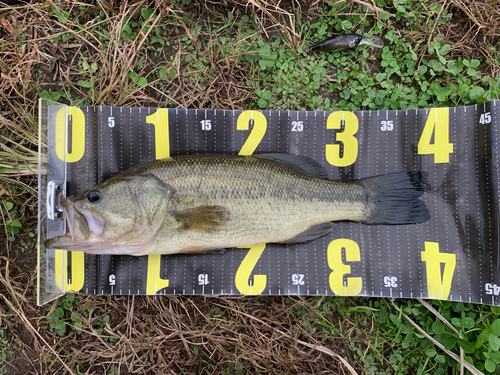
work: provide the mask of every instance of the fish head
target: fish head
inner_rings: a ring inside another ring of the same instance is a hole
[[[167,213],[172,210],[174,190],[169,186],[153,175],[125,175],[110,179],[102,184],[75,195],[62,199],[60,203],[69,229],[69,233],[45,241],[45,247],[50,248],[78,251],[94,254],[122,254],[139,255],[147,252],[148,245],[159,230]]]

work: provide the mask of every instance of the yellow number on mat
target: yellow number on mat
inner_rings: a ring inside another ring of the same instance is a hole
[[[436,242],[429,242],[425,241],[425,251],[421,252],[421,260],[425,262],[427,281],[428,298],[447,299],[450,293],[453,276],[456,265],[456,254],[452,253],[443,253],[439,252],[439,244]],[[441,264],[445,265],[441,273]]]
[[[360,250],[357,243],[350,239],[336,239],[329,243],[327,251],[327,259],[329,268],[332,270],[329,277],[329,284],[331,289],[336,295],[343,296],[350,296],[359,294],[362,290],[363,284],[361,277],[347,277],[344,284],[344,275],[347,275],[351,273],[351,266],[347,265],[342,262],[342,248],[345,252],[345,259],[349,262],[360,261]]]
[[[250,122],[253,120],[253,126],[251,131],[246,141],[240,150],[239,155],[252,155],[255,150],[264,136],[266,132],[267,128],[267,119],[262,113],[257,111],[248,110],[243,112],[238,116],[237,123],[237,130],[248,130],[250,126]]]
[[[453,143],[449,143],[449,108],[432,108],[430,111],[427,119],[420,139],[418,143],[418,154],[434,154],[434,163],[448,163],[450,155],[453,151]],[[434,133],[434,143],[431,143],[432,137]]]
[[[265,249],[266,244],[258,244],[250,247],[248,252],[238,269],[235,276],[235,283],[237,290],[246,295],[256,295],[260,294],[266,289],[267,279],[266,275],[254,275],[254,281],[252,285],[250,283],[251,274],[257,262]],[[244,249],[249,247],[240,247]]]
[[[55,146],[56,154],[60,160],[68,162],[77,162],[83,157],[85,149],[85,117],[83,111],[77,107],[66,107],[61,109],[56,113],[55,132]],[[72,135],[70,140],[69,138],[68,124],[70,117],[72,122]]]
[[[357,133],[359,126],[359,121],[356,115],[351,112],[339,111],[341,112],[333,112],[328,116],[326,125],[327,129],[333,129],[340,130],[341,128],[342,120],[344,123],[344,131],[336,133],[336,140],[343,143],[343,155],[340,154],[340,144],[326,144],[325,151],[326,160],[332,165],[339,167],[345,167],[351,165],[356,161],[358,153],[358,141],[355,135]]]
[[[85,279],[84,266],[84,252],[75,251],[57,250],[56,248],[55,254],[54,276],[58,289],[64,293],[69,292],[78,292],[83,288]],[[67,273],[68,267],[67,268],[68,260],[68,253],[71,258],[71,279],[69,278]]]
[[[170,157],[169,142],[169,128],[168,113],[168,109],[164,108],[160,108],[154,113],[146,117],[146,122],[154,125],[155,129],[155,147],[156,159],[161,159]]]
[[[169,286],[169,279],[162,279],[160,275],[161,254],[153,254],[148,256],[147,277],[146,294],[153,295],[157,293],[160,289],[165,288]]]
[[[161,108],[154,113],[146,117],[146,122],[155,125],[155,153],[156,159],[170,158],[169,141],[169,133],[168,110],[169,109]],[[161,289],[169,286],[169,280],[160,278],[161,254],[153,254],[148,256],[147,278],[146,293],[150,295],[156,294]]]

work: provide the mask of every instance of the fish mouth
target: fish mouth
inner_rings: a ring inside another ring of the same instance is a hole
[[[44,244],[46,248],[54,249],[56,248],[65,250],[76,251],[88,249],[88,251],[102,247],[111,246],[108,240],[99,240],[90,234],[94,234],[98,236],[103,233],[104,229],[105,221],[100,215],[91,212],[83,208],[78,207],[70,198],[61,199],[60,205],[63,210],[69,232],[46,240]]]
[[[75,219],[75,211],[74,204],[68,199],[66,198],[61,200],[60,205],[63,210],[67,225],[69,229],[70,235],[72,240],[75,241],[75,225],[74,227]]]
[[[61,206],[64,212],[70,235],[73,241],[84,240],[88,240],[92,232],[93,233],[98,236],[104,232],[105,220],[100,215],[91,212],[83,208],[76,207],[74,203],[68,198],[61,200]]]

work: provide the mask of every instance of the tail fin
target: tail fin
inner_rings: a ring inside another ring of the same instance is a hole
[[[427,173],[419,170],[411,170],[413,171],[400,172],[366,178],[358,180],[358,183],[364,187],[368,192],[367,214],[364,223],[369,224],[397,224],[401,225],[422,223],[430,219],[430,214],[426,204],[418,198],[426,191]]]

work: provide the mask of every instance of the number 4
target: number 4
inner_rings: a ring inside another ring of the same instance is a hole
[[[449,117],[448,108],[431,108],[420,139],[418,143],[418,154],[434,154],[434,163],[448,163],[450,154],[453,153],[453,143],[449,143]],[[431,143],[432,137],[434,134],[434,143]]]
[[[447,299],[450,293],[452,281],[456,264],[456,254],[452,253],[443,253],[439,251],[439,244],[436,242],[431,242],[425,241],[425,251],[421,252],[421,260],[425,262],[425,266],[427,275],[427,281],[428,297],[438,299]]]

